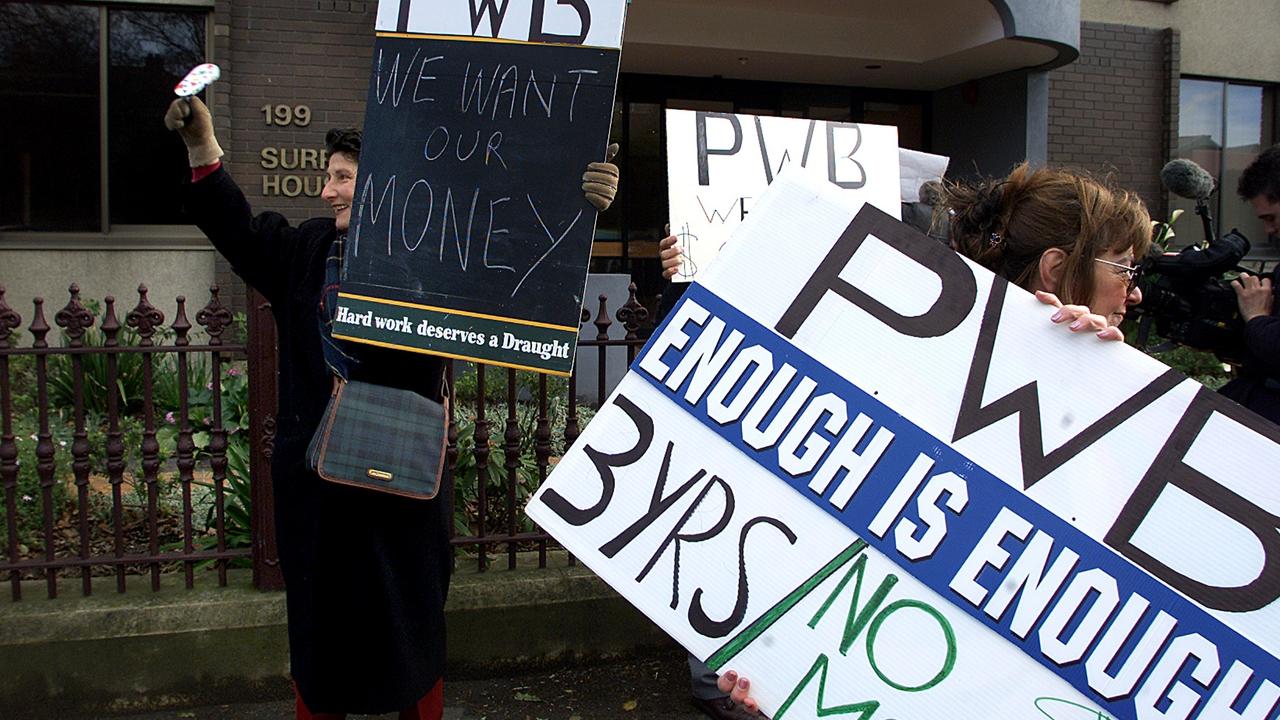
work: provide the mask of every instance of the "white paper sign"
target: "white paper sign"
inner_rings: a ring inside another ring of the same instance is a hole
[[[900,165],[900,193],[902,202],[918,202],[920,185],[930,181],[941,181],[945,174],[949,161],[948,157],[906,149],[899,149]]]
[[[680,110],[666,110],[666,125],[670,229],[679,239],[684,262],[672,281],[687,282],[697,278],[717,255],[769,185],[782,174],[797,172],[823,179],[840,191],[840,196],[850,209],[867,202],[898,218],[900,213],[899,164],[896,128],[890,126]],[[789,248],[776,247],[770,250],[779,261],[791,253]]]
[[[799,176],[774,183],[718,260],[686,293],[612,396],[528,505],[529,515],[712,669],[736,669],[751,678],[763,710],[773,719],[828,716],[951,720],[955,718],[1275,718],[1280,700],[1280,518],[1280,429],[1129,347],[1062,331],[1035,299],[869,206],[854,213],[831,188]],[[782,241],[796,251],[777,264],[768,249]]]

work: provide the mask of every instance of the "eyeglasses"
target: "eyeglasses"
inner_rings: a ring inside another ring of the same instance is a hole
[[[1137,286],[1142,276],[1142,265],[1135,265],[1131,266],[1106,260],[1099,258],[1094,258],[1095,262],[1101,263],[1121,271],[1128,276],[1128,282],[1127,293],[1132,293]]]

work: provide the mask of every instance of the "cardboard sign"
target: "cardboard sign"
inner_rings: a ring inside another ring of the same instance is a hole
[[[867,202],[898,218],[900,213],[899,162],[896,127],[827,121],[668,109],[665,114],[666,126],[670,229],[678,237],[684,260],[672,282],[691,282],[717,255],[769,185],[782,174],[796,172],[820,178],[842,191],[843,201],[853,208]],[[774,248],[771,252],[786,254],[786,248]]]
[[[563,375],[571,372],[596,213],[581,193],[581,177],[588,163],[605,159],[617,75],[625,0],[598,0],[550,3],[539,0],[418,0],[407,2],[380,1],[362,150],[334,333],[344,339]]]
[[[900,197],[902,203],[914,203],[920,201],[920,186],[927,182],[942,182],[949,162],[949,157],[900,148],[899,153],[900,181]]]
[[[1275,718],[1280,697],[1280,493],[1280,429],[1128,346],[1064,331],[1035,299],[869,205],[852,212],[831,188],[799,176],[774,183],[718,260],[684,295],[612,396],[529,504],[530,516],[682,644],[717,670],[733,668],[750,677],[764,712],[776,720],[841,715],[862,718]],[[781,241],[793,249],[786,263],[775,262],[769,249]]]

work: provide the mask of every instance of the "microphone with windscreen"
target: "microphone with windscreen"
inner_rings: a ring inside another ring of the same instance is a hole
[[[1210,212],[1206,200],[1214,191],[1215,182],[1213,177],[1195,162],[1184,159],[1176,159],[1167,163],[1160,172],[1161,183],[1170,193],[1196,201],[1195,213],[1201,217],[1206,244],[1212,244],[1214,237]]]
[[[1170,192],[1181,197],[1194,200],[1203,200],[1213,193],[1215,183],[1213,177],[1199,165],[1192,161],[1184,159],[1176,159],[1167,163],[1163,168],[1160,174],[1161,181],[1164,187]]]

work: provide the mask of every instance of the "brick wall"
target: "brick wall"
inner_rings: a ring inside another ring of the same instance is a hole
[[[223,160],[256,211],[275,210],[295,223],[329,212],[317,195],[323,183],[322,155],[324,134],[331,127],[362,125],[374,32],[375,1],[327,0],[218,0],[214,15],[214,54],[223,71],[223,80],[215,85],[214,106],[218,136],[227,155]],[[222,296],[237,310],[244,310],[243,285],[220,258],[217,265],[217,281],[225,290]],[[310,115],[306,126],[293,122],[279,124],[274,107],[307,108]],[[272,121],[269,125],[263,106],[271,106]]]
[[[1178,31],[1092,23],[1082,23],[1079,60],[1050,73],[1048,155],[1050,163],[1102,173],[1113,173],[1118,183],[1139,193],[1155,216],[1164,216],[1166,198],[1159,181],[1159,171],[1170,156],[1171,143],[1176,139]]]

